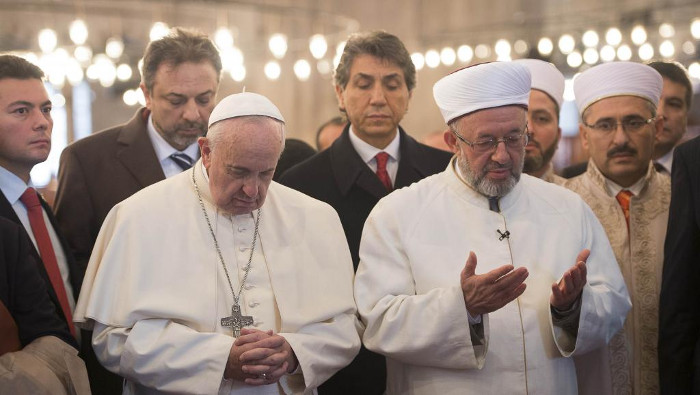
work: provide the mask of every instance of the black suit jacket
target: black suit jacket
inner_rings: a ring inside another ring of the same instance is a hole
[[[389,194],[374,172],[369,168],[352,146],[349,135],[349,126],[346,126],[342,134],[330,147],[307,160],[293,167],[282,175],[279,182],[329,204],[335,208],[341,220],[349,246],[355,271],[359,262],[359,245],[364,223],[370,212],[379,200]],[[386,369],[384,357],[368,351],[363,347],[353,362],[330,379],[319,388],[320,394],[382,394],[386,387]],[[428,176],[445,170],[453,154],[418,143],[400,128],[400,160],[394,184],[395,189],[407,186]]]
[[[664,253],[664,262],[659,312],[659,343],[658,347],[661,394],[700,394],[700,138],[695,138],[675,148],[672,169],[672,192],[668,225]]]
[[[70,283],[74,297],[77,298],[81,286],[84,273],[84,269],[78,265],[71,252],[65,239],[61,233],[50,207],[40,195],[39,200],[50,221],[50,226],[52,226],[57,234],[62,248],[64,252],[69,270],[69,277]],[[30,253],[37,266],[42,277],[45,281],[51,299],[54,303],[59,314],[65,321],[66,319],[55,291],[51,285],[51,282],[39,253],[31,242]],[[30,238],[16,213],[9,202],[1,192],[0,194],[0,216],[4,217],[18,225],[24,230],[24,237]]]
[[[87,265],[92,249],[104,219],[113,206],[140,190],[165,178],[163,171],[147,132],[148,110],[141,108],[129,122],[94,134],[71,144],[61,153],[55,208],[56,217],[60,228],[77,260],[84,269]]]
[[[0,217],[0,300],[7,308],[17,325],[19,339],[23,347],[40,337],[49,335],[59,337],[67,343],[77,348],[77,342],[70,333],[66,321],[62,318],[62,310],[52,302],[45,282],[42,278],[39,268],[44,266],[38,264],[32,251],[32,245],[22,225],[19,225],[7,218]]]

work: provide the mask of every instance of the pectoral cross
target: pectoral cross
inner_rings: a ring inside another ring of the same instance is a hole
[[[231,316],[222,318],[221,321],[221,325],[224,327],[231,327],[233,332],[233,337],[239,337],[241,328],[248,326],[253,324],[253,316],[243,316],[241,312],[239,304],[233,304]]]

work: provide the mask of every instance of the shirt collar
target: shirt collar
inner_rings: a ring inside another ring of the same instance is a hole
[[[656,162],[662,165],[670,175],[672,165],[673,153],[675,149],[675,147],[673,147],[670,151],[655,161]]]
[[[159,162],[169,157],[174,153],[181,152],[186,154],[195,161],[199,156],[199,149],[198,144],[196,141],[190,145],[183,151],[179,151],[170,145],[155,128],[152,117],[152,114],[149,114],[147,122],[147,128],[149,136],[157,156]]]
[[[379,149],[369,144],[361,139],[355,134],[351,124],[349,127],[349,136],[351,143],[356,151],[365,163],[369,163],[380,152],[386,152],[393,159],[397,161],[399,160],[400,135],[398,128],[394,139],[383,149]]]
[[[605,184],[606,190],[610,196],[617,196],[618,193],[623,190],[629,190],[635,196],[639,196],[647,181],[647,177],[642,177],[635,183],[629,187],[622,187],[606,177],[605,180]]]
[[[13,173],[1,166],[0,167],[0,189],[11,205],[14,205],[28,187],[33,187],[31,180],[28,185],[20,178]]]

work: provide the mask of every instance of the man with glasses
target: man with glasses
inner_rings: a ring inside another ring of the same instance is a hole
[[[630,304],[623,279],[601,225],[580,197],[558,186],[521,173],[527,144],[527,110],[531,76],[524,66],[507,61],[475,65],[444,77],[434,85],[434,98],[449,128],[444,137],[455,156],[446,170],[382,198],[367,219],[360,247],[360,263],[355,280],[355,297],[365,328],[363,340],[368,349],[387,356],[388,393],[429,394],[459,393],[464,394],[498,393],[565,394],[576,392],[576,375],[572,357],[603,346],[622,326]]]
[[[659,393],[657,356],[658,306],[665,237],[670,203],[670,182],[668,177],[659,175],[652,164],[655,137],[663,131],[663,120],[657,117],[656,108],[662,89],[663,82],[659,72],[646,65],[628,62],[611,62],[588,69],[574,80],[574,90],[581,117],[579,128],[583,145],[590,153],[588,168],[584,174],[566,181],[564,186],[578,193],[591,207],[604,227],[631,296],[633,305],[623,331],[615,336],[606,350],[612,379],[611,388],[602,388],[601,391],[619,393]]]

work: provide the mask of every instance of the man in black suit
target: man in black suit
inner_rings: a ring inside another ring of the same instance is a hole
[[[330,147],[284,173],[279,182],[332,205],[339,214],[350,249],[355,270],[359,262],[359,245],[364,221],[376,203],[394,189],[403,187],[445,169],[452,154],[419,143],[405,132],[398,124],[406,113],[415,83],[415,69],[410,57],[402,42],[395,36],[385,32],[373,32],[352,35],[348,40],[334,75],[336,93],[340,110],[346,114],[349,123],[342,134]],[[385,391],[386,381],[385,358],[363,348],[356,359],[319,388],[320,394],[380,394]]]
[[[659,341],[658,348],[659,360],[660,388],[662,394],[700,394],[700,214],[700,138],[695,138],[676,147],[674,153],[672,171],[672,191],[668,226],[664,250],[664,261],[659,312]]]
[[[30,172],[35,165],[46,160],[51,148],[51,135],[53,123],[51,116],[51,102],[42,80],[44,74],[38,67],[21,58],[11,55],[1,55],[0,60],[0,191],[0,215],[22,226],[33,245],[31,252],[48,289],[50,297],[60,315],[72,329],[72,313],[81,284],[83,270],[79,269],[60,233],[49,206],[33,188],[30,179]],[[43,230],[37,229],[37,223],[32,218],[39,218]],[[35,234],[41,231],[45,232],[42,237]],[[35,205],[30,204],[27,199],[32,200]]]

